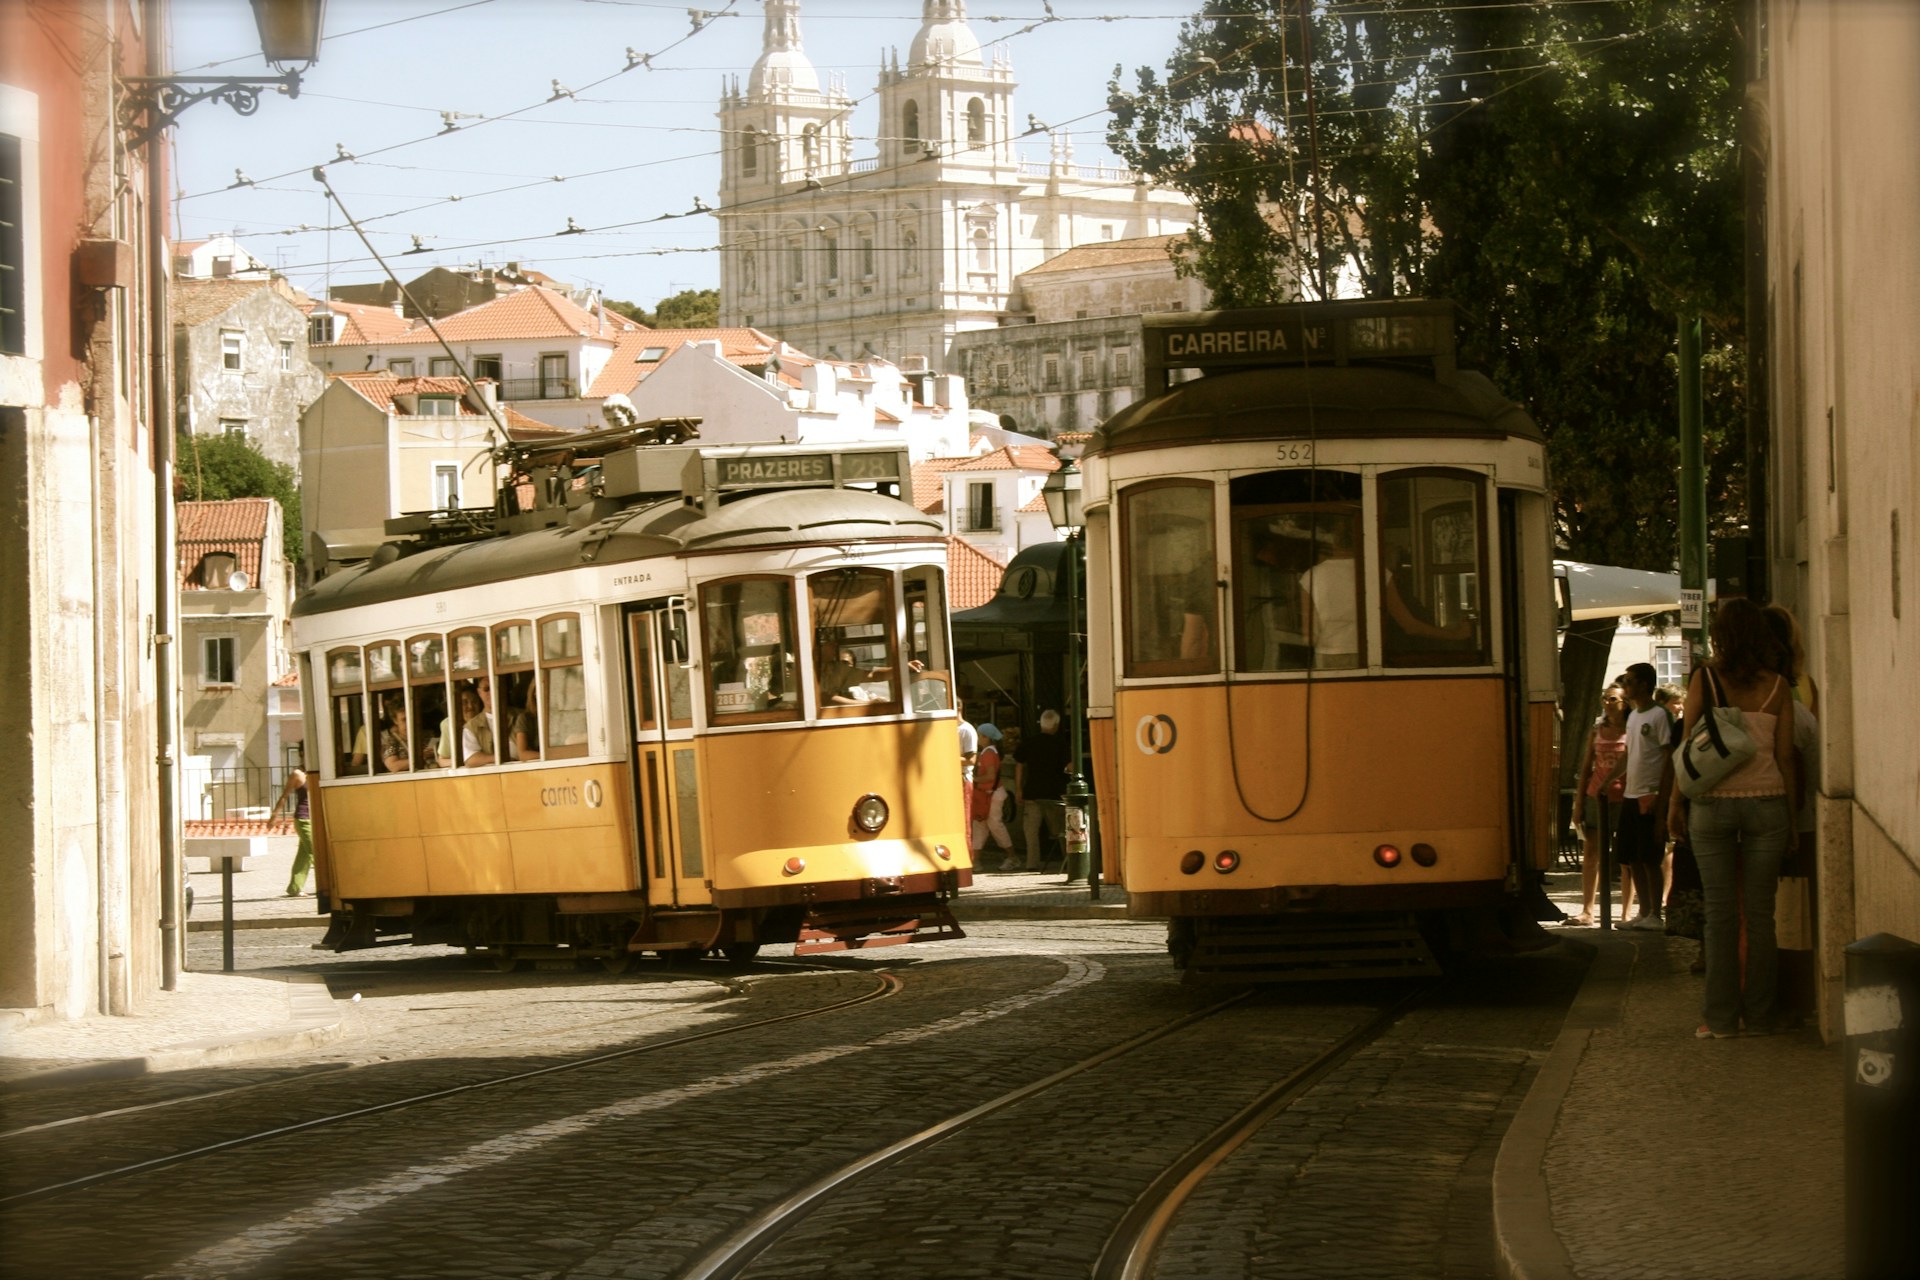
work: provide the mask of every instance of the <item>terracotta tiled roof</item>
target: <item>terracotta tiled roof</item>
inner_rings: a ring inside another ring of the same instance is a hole
[[[966,458],[952,457],[934,457],[912,465],[913,501],[917,509],[930,514],[944,509],[944,485],[941,475],[971,460]]]
[[[332,312],[341,318],[342,323],[336,327],[335,341],[331,345],[361,345],[405,340],[412,327],[410,322],[388,306],[328,300],[324,302],[314,300],[305,309],[310,317],[317,309]]]
[[[1086,444],[1092,439],[1093,433],[1089,431],[1064,431],[1056,434],[1053,439],[1057,445],[1078,444]]]
[[[1165,235],[1125,240],[1095,242],[1066,250],[1021,274],[1028,276],[1074,270],[1154,262],[1171,262],[1171,243],[1184,237]]]
[[[269,819],[183,819],[183,834],[187,839],[265,836],[290,836],[294,834],[293,819],[289,817],[278,817]],[[190,847],[185,856],[205,856],[196,855]]]
[[[209,554],[220,553],[233,555],[236,569],[245,572],[256,586],[261,580],[262,545],[274,505],[270,498],[244,498],[218,501],[189,501],[176,504],[176,558],[181,587],[188,590],[204,589],[198,575],[203,558]]]
[[[346,384],[383,412],[401,412],[394,400],[396,395],[413,394],[456,397],[456,416],[480,416],[465,402],[466,384],[461,378],[448,376],[398,377],[384,370],[328,374],[329,378]]]
[[[947,591],[950,611],[973,608],[986,603],[995,596],[1006,568],[961,538],[949,537],[948,542],[948,562]]]
[[[297,669],[286,673],[272,681],[271,684],[276,687],[300,687],[300,679]]]
[[[510,406],[502,406],[502,414],[510,439],[517,441],[578,434],[573,430],[534,420]]]
[[[1050,472],[1058,469],[1059,462],[1051,451],[1040,446],[1021,445],[1001,447],[978,457],[961,461],[953,470],[1022,470]]]
[[[265,280],[215,279],[182,278],[174,281],[171,292],[170,310],[173,324],[191,327],[202,324],[223,314],[269,283]]]
[[[448,343],[518,339],[587,337],[613,340],[631,331],[622,326],[626,319],[610,312],[603,317],[581,307],[560,292],[536,286],[510,292],[448,316],[435,322]],[[382,340],[387,344],[417,343],[437,344],[438,340],[425,322],[418,322],[400,336]]]
[[[589,399],[630,392],[659,362],[689,342],[720,341],[723,357],[736,365],[757,367],[763,365],[780,344],[773,337],[753,328],[661,329],[640,329],[621,335],[611,356],[586,393]],[[784,349],[781,361],[810,365],[812,358]],[[638,358],[655,347],[662,349],[658,358],[642,362]]]
[[[1043,513],[1047,510],[1043,494],[1037,492],[1032,499],[1017,509],[1021,513]]]
[[[899,424],[903,420],[886,409],[875,406],[874,411],[874,418],[876,422]]]

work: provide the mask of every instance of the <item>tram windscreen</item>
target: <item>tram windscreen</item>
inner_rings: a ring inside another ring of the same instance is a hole
[[[1385,665],[1391,666],[1481,665],[1488,661],[1484,601],[1484,479],[1468,473],[1423,469],[1382,475],[1378,481],[1381,586],[1379,603]]]
[[[1197,675],[1219,671],[1215,570],[1213,485],[1181,481],[1149,483],[1124,490],[1126,669],[1127,675]]]
[[[935,566],[908,569],[902,577],[908,630],[907,647],[912,667],[909,677],[909,710],[921,713],[944,711],[952,708],[952,677],[948,651],[948,624],[943,571]]]
[[[1230,482],[1234,578],[1235,669],[1247,672],[1300,671],[1311,665],[1319,669],[1350,669],[1362,665],[1365,635],[1361,620],[1360,566],[1364,549],[1359,543],[1362,479],[1357,473],[1318,468],[1279,470],[1237,477]]]
[[[845,567],[811,575],[808,579],[809,604],[815,640],[814,653],[818,711],[823,715],[839,717],[898,713],[900,706],[895,628],[894,575],[886,570]]]
[[[702,587],[703,626],[702,639],[710,724],[747,723],[798,718],[800,713],[794,639],[793,583],[785,578],[757,577],[714,582]]]

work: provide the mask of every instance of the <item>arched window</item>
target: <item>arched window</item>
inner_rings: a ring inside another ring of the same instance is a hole
[[[920,116],[918,104],[913,100],[908,100],[904,105],[902,111],[902,134],[904,141],[904,149],[909,152],[919,151],[920,137]]]
[[[971,234],[971,244],[973,252],[973,269],[977,272],[991,272],[993,268],[993,249],[990,231],[986,226],[976,226]]]
[[[978,144],[986,141],[986,124],[984,104],[979,98],[969,100],[967,108],[967,135],[969,143]]]
[[[745,132],[740,144],[740,168],[743,175],[753,175],[757,173],[759,160],[759,134],[757,130],[750,127]]]

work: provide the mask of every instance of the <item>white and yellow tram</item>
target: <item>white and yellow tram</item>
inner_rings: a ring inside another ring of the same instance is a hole
[[[889,447],[639,445],[591,452],[575,437],[561,465],[524,468],[557,503],[498,520],[511,533],[391,544],[367,564],[330,575],[297,602],[293,633],[306,689],[318,884],[336,948],[407,939],[484,950],[501,963],[559,954],[622,963],[635,953],[751,955],[761,944],[796,943],[801,953],[957,934],[947,903],[970,880],[945,598],[943,528],[895,495],[908,480],[905,451]]]
[[[1090,572],[1090,715],[1107,875],[1125,884],[1134,915],[1169,918],[1175,960],[1197,972],[1349,975],[1431,967],[1431,928],[1448,914],[1511,906],[1548,855],[1557,678],[1545,449],[1535,422],[1479,375],[1455,369],[1451,305],[1411,300],[1147,316],[1144,328],[1148,397],[1104,423],[1082,458]]]

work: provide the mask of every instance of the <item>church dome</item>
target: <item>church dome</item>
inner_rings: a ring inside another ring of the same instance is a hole
[[[978,67],[983,65],[980,44],[967,25],[964,0],[926,0],[923,23],[910,48],[909,65],[916,67],[937,64],[941,67],[961,66]]]

